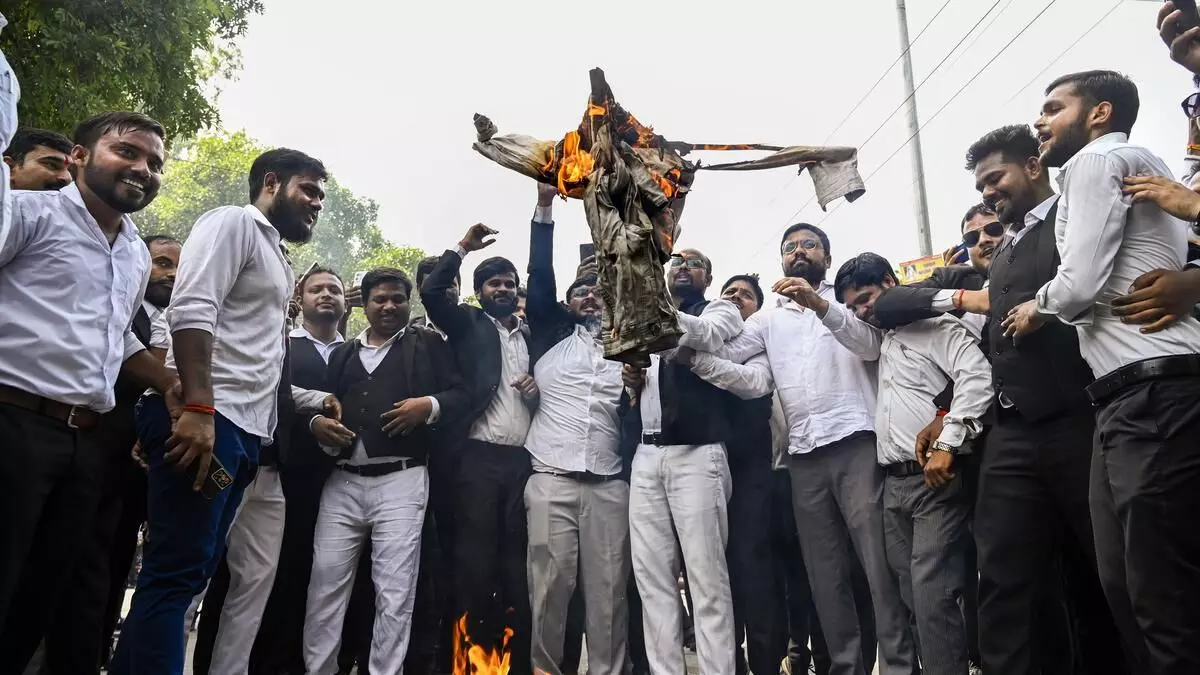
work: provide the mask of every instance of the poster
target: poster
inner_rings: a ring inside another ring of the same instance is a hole
[[[942,255],[936,254],[901,263],[896,270],[898,278],[902,284],[914,283],[930,277],[937,268],[944,266]]]

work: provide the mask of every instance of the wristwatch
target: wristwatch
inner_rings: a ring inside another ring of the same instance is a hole
[[[952,456],[956,456],[960,453],[958,448],[938,440],[933,442],[930,449],[932,451],[941,451],[949,453]]]

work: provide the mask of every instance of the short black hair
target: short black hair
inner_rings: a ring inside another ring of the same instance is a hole
[[[684,253],[692,253],[697,259],[701,260],[704,265],[707,274],[711,277],[712,269],[712,264],[710,258],[697,249],[691,248],[686,248],[673,255],[680,256]]]
[[[874,253],[862,253],[847,261],[840,267],[836,275],[834,285],[837,302],[844,302],[843,296],[846,290],[852,286],[857,287],[876,285],[882,286],[885,279],[890,279],[898,285],[898,281],[893,268],[889,261],[884,257]]]
[[[142,239],[148,248],[152,244],[158,243],[183,245],[179,240],[172,236],[164,234],[145,235]]]
[[[3,152],[3,156],[11,158],[17,164],[22,163],[27,155],[36,148],[44,146],[65,154],[69,154],[75,145],[71,140],[59,133],[52,131],[27,127],[22,127],[17,130],[11,142]]]
[[[278,148],[261,153],[252,164],[249,176],[250,199],[252,202],[258,198],[264,186],[265,176],[269,173],[275,174],[281,185],[286,185],[295,175],[312,175],[324,180],[328,178],[327,170],[321,161],[302,152],[286,148]]]
[[[960,229],[965,228],[968,222],[979,215],[996,216],[996,214],[992,208],[983,203],[979,203],[970,207],[964,216],[960,225]]]
[[[109,133],[123,134],[132,131],[138,131],[152,133],[165,141],[165,130],[159,122],[143,114],[135,112],[118,111],[99,114],[88,118],[77,126],[74,133],[74,144],[92,150],[99,139]]]
[[[335,277],[344,287],[344,281],[336,271],[328,267],[318,265],[317,267],[313,268],[304,275],[300,281],[300,289],[303,291],[308,281],[313,277],[319,274],[326,274]]]
[[[1073,85],[1074,90],[1091,108],[1106,100],[1112,105],[1111,131],[1129,134],[1137,119],[1140,106],[1138,90],[1136,84],[1126,76],[1111,70],[1092,70],[1065,75],[1054,80],[1044,91],[1047,95],[1057,87],[1068,84]]]
[[[818,237],[827,256],[831,256],[831,250],[829,238],[823,230],[815,225],[801,222],[792,225],[787,228],[783,234],[780,241],[780,249],[784,245],[790,235],[798,231],[809,231]]]
[[[764,294],[760,284],[758,275],[754,274],[740,274],[730,278],[722,285],[721,290],[722,294],[734,283],[740,281],[747,283],[755,294],[758,306],[761,310],[764,302]]]
[[[988,133],[971,145],[966,154],[966,169],[973,172],[984,159],[997,152],[1001,153],[1003,162],[1022,164],[1030,158],[1039,156],[1039,143],[1028,125],[1022,124],[1015,124],[998,128]]]
[[[371,270],[364,276],[360,285],[364,306],[373,288],[380,285],[390,283],[399,283],[405,287],[407,295],[411,298],[413,286],[412,282],[404,271],[396,268],[386,267],[379,267]]]
[[[494,257],[483,260],[476,268],[473,275],[473,289],[477,294],[487,280],[493,277],[510,274],[514,277],[515,284],[520,288],[520,277],[516,267],[510,260],[502,257]]]
[[[423,287],[424,281],[432,272],[440,261],[440,257],[436,256],[430,256],[422,259],[417,265],[415,272],[416,287],[420,288]],[[455,276],[461,287],[461,270]]]
[[[571,300],[573,291],[580,286],[596,286],[598,283],[598,277],[593,271],[586,271],[574,280],[569,286],[566,291],[565,300],[569,302]]]

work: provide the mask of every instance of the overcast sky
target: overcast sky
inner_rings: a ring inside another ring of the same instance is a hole
[[[900,53],[894,0],[843,2],[796,0],[674,3],[621,0],[581,4],[527,0],[426,2],[267,0],[265,13],[253,19],[242,43],[244,69],[218,100],[226,129],[243,129],[267,144],[298,148],[321,158],[343,184],[380,202],[380,226],[392,241],[437,253],[454,243],[473,222],[484,222],[502,233],[488,253],[507,256],[524,270],[536,190],[531,180],[493,164],[473,151],[473,112],[485,113],[505,132],[556,138],[577,125],[589,94],[588,69],[601,66],[622,105],[666,137],[690,142],[855,145],[861,167],[868,194],[827,217],[816,205],[810,178],[787,169],[741,173],[699,173],[683,219],[680,246],[700,248],[714,260],[716,285],[734,273],[759,272],[766,286],[780,277],[777,242],[787,223],[819,222],[832,239],[834,268],[851,255],[871,249],[897,263],[919,256],[910,159],[907,147],[884,163],[909,137],[903,108],[887,119],[904,98],[899,65],[841,128],[829,135]],[[1003,0],[917,93],[921,123],[952,101],[922,132],[935,252],[957,241],[960,215],[979,198],[962,160],[969,144],[994,127],[1036,119],[1045,85],[1059,74],[1108,67],[1128,74],[1140,87],[1142,109],[1133,137],[1181,169],[1187,140],[1179,101],[1192,90],[1188,74],[1169,60],[1153,26],[1158,3],[1126,0],[1043,75],[1024,85],[1115,5],[1113,0]],[[912,48],[919,83],[993,5],[993,0],[952,0]],[[556,253],[561,287],[573,273],[579,244],[589,240],[581,201],[556,202]],[[910,34],[914,39],[946,0],[908,0]],[[1050,8],[958,97],[950,98],[1049,3]],[[708,163],[733,159],[736,153],[703,153]]]

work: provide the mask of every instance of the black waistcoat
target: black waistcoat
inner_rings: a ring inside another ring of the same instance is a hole
[[[659,389],[662,411],[662,433],[664,445],[699,445],[728,442],[732,436],[729,418],[729,394],[699,378],[688,366],[663,359],[659,365]],[[702,302],[681,310],[698,317],[708,303]]]
[[[727,444],[730,463],[747,462],[762,462],[769,466],[772,460],[772,438],[770,424],[772,405],[772,395],[750,400],[743,400],[729,394],[728,412],[730,422],[732,426],[730,439]]]
[[[1023,237],[1015,246],[1008,242],[994,254],[989,273],[990,322],[989,333],[994,386],[997,392],[1005,394],[1023,416],[1032,421],[1039,421],[1061,413],[1087,409],[1090,404],[1083,389],[1094,379],[1091,370],[1080,354],[1076,329],[1055,319],[1048,320],[1040,329],[1022,338],[1018,346],[1003,335],[1002,320],[1012,308],[1035,297],[1038,290],[1055,276],[1060,262],[1054,232],[1057,204],[1049,213],[1045,221]]]
[[[312,390],[324,390],[327,366],[326,362],[317,349],[314,343],[308,337],[294,337],[289,339],[291,365],[290,370],[291,384],[301,388]]]
[[[432,395],[429,385],[422,386],[417,383],[437,382],[436,375],[430,371],[436,366],[422,348],[419,337],[412,330],[407,332],[390,347],[388,352],[372,373],[368,373],[363,366],[358,354],[360,347],[356,341],[349,352],[334,387],[343,407],[343,423],[362,440],[369,457],[393,456],[426,459],[434,438],[434,431],[427,425],[419,425],[406,435],[390,437],[382,431],[381,415],[394,407],[396,402],[413,397]],[[349,446],[341,452],[341,457],[348,459],[353,451],[353,446]]]

